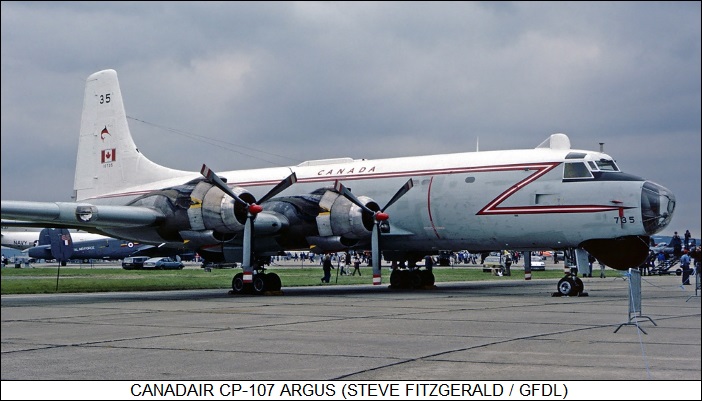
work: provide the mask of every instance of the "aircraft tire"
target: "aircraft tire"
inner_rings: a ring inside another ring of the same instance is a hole
[[[575,294],[579,294],[583,292],[584,288],[584,284],[582,280],[578,277],[574,277],[573,279],[575,283]]]
[[[402,279],[401,274],[402,276],[402,271],[398,270],[393,270],[390,275],[390,286],[393,288],[397,289],[401,288],[402,284]]]
[[[280,277],[275,273],[270,273],[266,274],[266,284],[270,292],[271,291],[279,291],[282,287],[282,283]]]
[[[422,288],[423,284],[423,279],[421,274],[419,270],[408,271],[408,283],[409,287],[416,289]]]
[[[576,285],[574,280],[570,277],[563,277],[558,283],[557,287],[558,291],[561,295],[566,296],[575,295]]]
[[[427,270],[423,270],[422,272],[421,270],[422,284],[424,286],[433,286],[435,283],[435,277],[432,272]]]
[[[253,279],[253,292],[258,295],[260,295],[264,293],[268,288],[267,284],[266,273],[260,273],[256,275],[255,275]]]
[[[237,273],[234,277],[232,281],[232,287],[233,291],[235,294],[239,294],[243,292],[245,288],[245,285],[243,279],[243,273]]]

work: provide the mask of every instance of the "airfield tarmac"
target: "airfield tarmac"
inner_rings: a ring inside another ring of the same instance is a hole
[[[681,287],[679,276],[642,276],[642,316],[633,320],[646,334],[633,325],[618,326],[628,322],[628,282],[619,271],[607,270],[607,277],[582,278],[589,297],[552,297],[558,280],[504,281],[497,277],[491,281],[438,283],[434,289],[392,290],[385,284],[378,286],[366,285],[283,288],[281,296],[230,295],[224,290],[198,290],[182,291],[1,296],[2,345],[1,380],[475,380],[702,380],[700,292],[693,285]]]

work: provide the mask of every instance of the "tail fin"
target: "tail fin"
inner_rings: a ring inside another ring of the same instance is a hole
[[[111,193],[155,181],[181,176],[190,172],[171,169],[154,163],[141,154],[133,141],[128,125],[116,71],[112,70],[103,70],[90,75],[86,82],[74,183],[74,197],[76,201]]]
[[[35,244],[35,246],[39,246],[50,245],[51,243],[51,229],[49,228],[45,228],[40,231],[40,232],[38,240]]]

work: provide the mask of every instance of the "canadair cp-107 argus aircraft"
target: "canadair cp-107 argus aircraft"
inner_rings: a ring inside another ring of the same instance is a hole
[[[182,248],[184,244],[210,261],[241,262],[244,271],[233,276],[233,293],[260,293],[281,288],[280,277],[263,269],[270,256],[289,250],[309,250],[319,253],[353,250],[372,250],[373,284],[381,284],[381,259],[409,262],[412,267],[427,254],[436,254],[441,250],[502,250],[583,249],[608,266],[623,270],[640,265],[648,254],[650,236],[661,231],[671,220],[675,205],[674,194],[660,185],[621,171],[610,156],[601,152],[571,149],[568,136],[555,133],[534,149],[473,152],[371,160],[346,158],[308,161],[296,166],[217,172],[203,164],[200,172],[179,171],[158,165],[139,152],[130,133],[116,72],[104,69],[87,77],[74,184],[75,202],[2,201],[2,217],[28,226],[77,228],[128,240]],[[390,277],[391,287],[399,283],[434,284],[434,277],[430,270],[394,270]],[[582,290],[582,280],[566,275],[557,286],[564,296]]]

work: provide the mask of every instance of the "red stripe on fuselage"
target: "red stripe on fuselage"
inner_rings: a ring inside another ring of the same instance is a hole
[[[543,163],[530,163],[489,166],[412,170],[388,172],[376,172],[363,174],[311,176],[304,178],[298,178],[297,183],[304,183],[345,181],[368,180],[404,177],[432,176],[443,175],[463,173],[469,173],[519,171],[527,171],[534,170],[533,174],[518,182],[492,200],[479,211],[476,215],[529,214],[567,213],[589,213],[618,210],[621,206],[597,205],[565,205],[543,206],[499,207],[506,200],[520,190],[560,165],[562,162],[547,162]],[[231,187],[248,187],[269,186],[278,184],[279,180],[263,180],[259,181],[246,181],[226,184]],[[153,191],[147,190],[99,196],[91,199],[95,199],[145,195]],[[439,235],[431,219],[431,210],[428,209],[430,221],[437,236]],[[427,207],[429,208],[429,197],[427,197]]]
[[[554,162],[541,165],[531,165],[527,168],[536,168],[535,172],[509,188],[491,201],[475,215],[526,214],[574,213],[590,213],[617,210],[618,206],[600,205],[561,205],[508,207],[498,207],[506,200],[520,190],[555,168],[561,163]],[[511,168],[508,170],[517,170]]]
[[[429,182],[427,193],[427,209],[428,213],[429,221],[433,230],[435,234],[438,239],[441,239],[437,229],[433,221],[431,210],[431,189],[433,182],[433,177],[434,179],[433,175]]]

